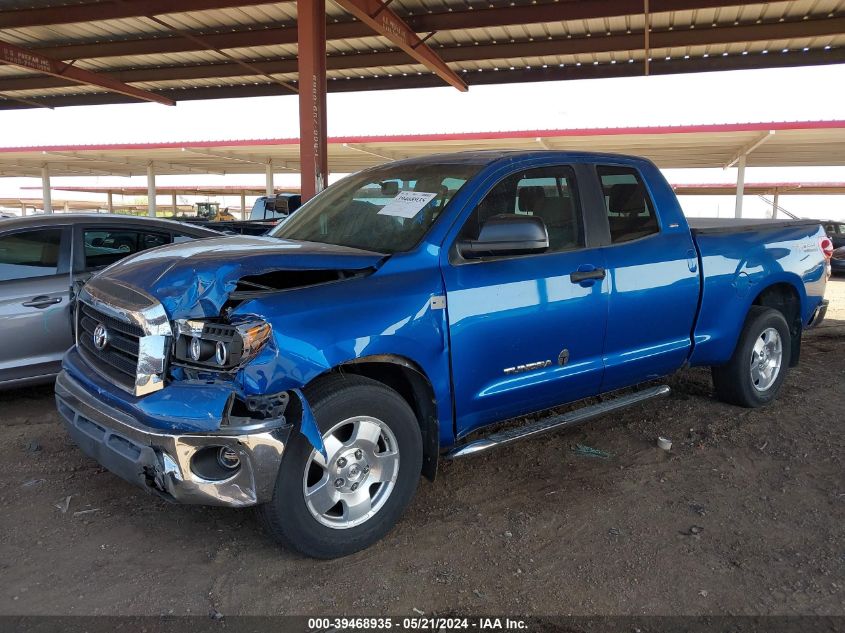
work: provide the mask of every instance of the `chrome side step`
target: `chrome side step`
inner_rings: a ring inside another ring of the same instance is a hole
[[[600,416],[649,400],[668,395],[671,391],[669,385],[660,385],[629,394],[562,414],[548,417],[529,424],[504,430],[454,448],[445,455],[445,459],[454,459],[478,454],[493,448],[560,429],[574,426]]]

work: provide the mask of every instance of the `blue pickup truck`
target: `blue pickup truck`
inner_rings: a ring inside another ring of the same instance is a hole
[[[331,558],[363,549],[385,535],[410,503],[421,474],[433,480],[439,460],[477,454],[666,394],[669,388],[653,381],[686,366],[711,366],[717,397],[743,407],[770,404],[800,353],[802,331],[824,319],[827,264],[819,242],[826,236],[817,221],[687,221],[671,188],[651,161],[632,157],[568,152],[472,152],[394,162],[347,177],[313,199],[268,236],[219,238],[149,250],[120,261],[88,282],[80,295],[75,346],[67,352],[56,388],[57,407],[77,445],[117,475],[176,502],[256,507],[272,537],[309,556]],[[600,403],[550,413],[537,421],[491,433],[484,429],[497,422],[554,408],[605,393]]]

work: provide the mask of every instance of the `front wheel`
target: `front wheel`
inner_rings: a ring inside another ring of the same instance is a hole
[[[397,392],[374,380],[352,375],[333,375],[320,380],[305,392],[323,439],[327,458],[313,448],[308,440],[299,433],[292,435],[284,454],[272,500],[258,508],[262,521],[271,535],[287,547],[316,558],[334,558],[347,555],[365,548],[383,537],[396,523],[415,493],[422,463],[422,445],[420,429],[415,415],[407,403]]]
[[[732,358],[726,365],[711,368],[716,396],[725,402],[751,408],[766,405],[775,399],[785,378],[790,362],[791,336],[787,322],[780,311],[760,306],[753,306],[750,310]]]

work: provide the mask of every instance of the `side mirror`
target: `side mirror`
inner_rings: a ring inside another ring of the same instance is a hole
[[[489,218],[483,223],[477,240],[463,240],[458,243],[458,248],[461,255],[466,258],[476,258],[486,256],[519,255],[541,253],[548,249],[549,245],[548,231],[543,220],[539,217],[508,214],[501,214]]]

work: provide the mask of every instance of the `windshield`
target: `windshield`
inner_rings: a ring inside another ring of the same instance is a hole
[[[482,165],[452,164],[429,165],[411,164],[401,164],[374,169],[350,176],[333,185],[292,215],[290,219],[269,234],[279,238],[335,244],[383,253],[394,253],[410,250],[420,241],[463,185],[480,169]]]

